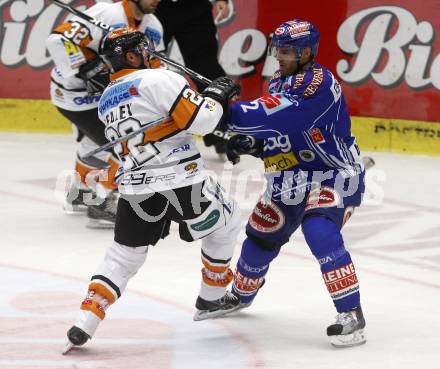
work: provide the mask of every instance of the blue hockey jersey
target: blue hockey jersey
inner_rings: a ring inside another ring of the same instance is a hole
[[[358,147],[355,138],[351,133],[351,123],[346,103],[342,94],[341,86],[330,71],[324,67],[316,63],[304,73],[281,78],[278,71],[269,83],[269,94],[250,102],[239,101],[231,106],[231,117],[229,129],[235,132],[264,139],[264,149],[263,158],[266,173],[288,170],[324,171],[331,169],[339,171],[346,177],[358,175],[364,170]]]

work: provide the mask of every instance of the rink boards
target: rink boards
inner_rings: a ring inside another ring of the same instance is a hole
[[[354,133],[362,150],[408,153],[413,154],[440,155],[440,123],[431,122],[367,117],[352,117],[352,125]],[[63,133],[71,133],[71,127],[69,123],[48,100],[0,99],[0,131],[13,132]]]

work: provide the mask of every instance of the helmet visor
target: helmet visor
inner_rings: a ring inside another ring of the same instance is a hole
[[[268,50],[268,54],[273,57],[280,61],[299,61],[301,58],[302,52],[302,48],[279,46],[275,44],[271,43]]]
[[[155,45],[151,38],[146,35],[144,35],[144,37],[141,43],[140,44],[142,47],[148,51],[153,52],[155,51]]]
[[[151,54],[151,53],[155,51],[155,46],[151,39],[146,36],[144,36],[140,42],[134,47],[134,51],[139,55],[141,56],[142,55],[146,56]]]

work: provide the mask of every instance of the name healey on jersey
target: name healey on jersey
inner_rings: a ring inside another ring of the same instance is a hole
[[[123,120],[129,117],[133,116],[131,109],[131,103],[129,103],[124,105],[120,105],[117,110],[113,110],[111,111],[107,114],[105,116],[106,123],[109,124],[113,123],[117,121]]]

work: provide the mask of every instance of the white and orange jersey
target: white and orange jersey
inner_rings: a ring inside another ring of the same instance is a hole
[[[99,28],[78,17],[73,17],[53,30],[46,43],[55,65],[51,75],[50,93],[53,104],[61,108],[72,111],[78,111],[89,110],[97,107],[100,96],[92,96],[87,93],[85,82],[75,76],[78,72],[81,65],[97,57],[101,41],[105,33]],[[133,16],[127,0],[115,3],[98,3],[86,10],[85,13],[113,27],[133,27],[146,34],[153,40],[157,51],[161,51],[165,49],[163,41],[163,28],[159,20],[152,14],[146,14],[138,25]]]
[[[111,141],[124,136],[142,127],[152,126],[141,133],[130,139],[116,145],[114,149],[124,164],[120,169],[119,190],[122,194],[133,194],[163,191],[184,186],[203,181],[207,176],[203,161],[197,148],[194,135],[204,135],[213,131],[221,119],[223,112],[221,104],[209,98],[200,95],[190,88],[185,78],[174,72],[163,69],[126,69],[112,75],[112,81],[105,90],[100,100],[98,109],[99,117],[106,125],[106,136]],[[150,123],[163,117],[167,117],[162,123]]]

